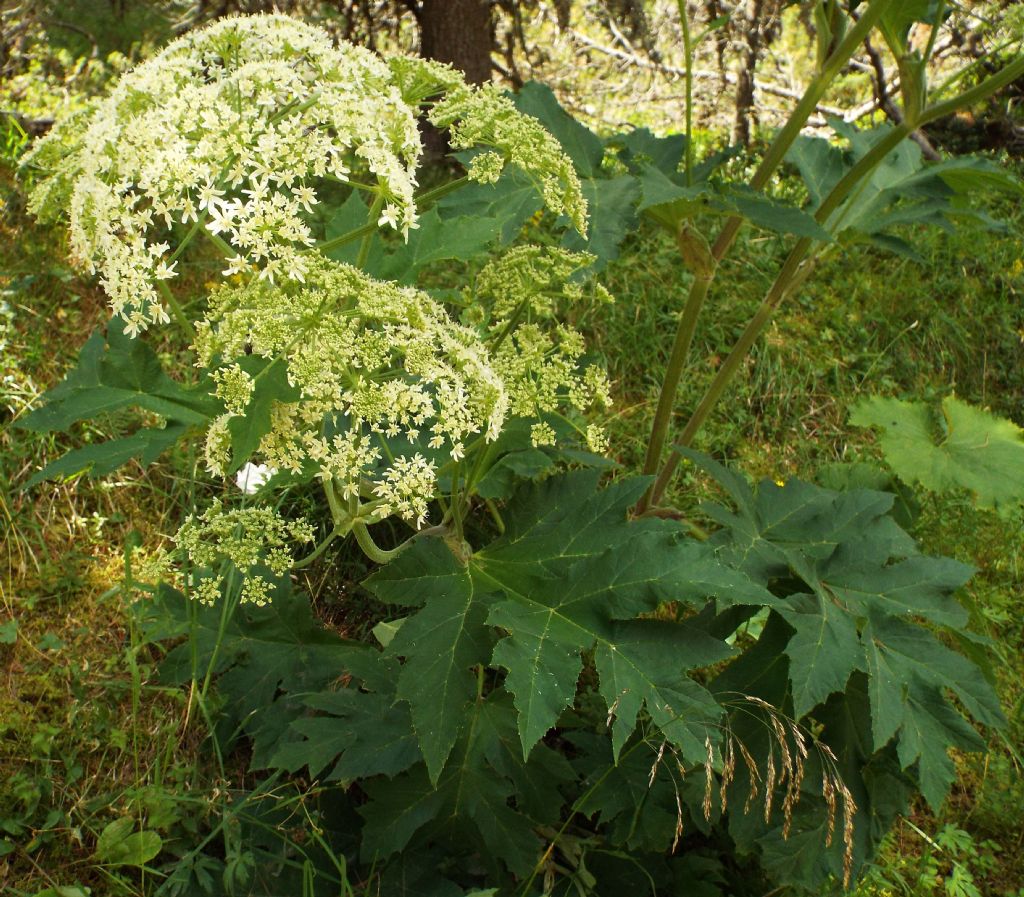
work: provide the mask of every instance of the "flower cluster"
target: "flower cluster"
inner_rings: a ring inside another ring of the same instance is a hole
[[[606,371],[596,364],[580,365],[584,349],[583,340],[579,333],[563,325],[557,325],[551,332],[534,323],[526,323],[515,329],[495,350],[493,364],[509,393],[510,413],[516,417],[541,419],[546,414],[558,413],[566,403],[580,411],[609,407],[611,400]],[[551,425],[540,420],[530,430],[534,446],[555,444],[555,433]],[[586,440],[593,451],[602,452],[607,448],[603,430],[598,425],[590,425],[586,431]]]
[[[594,257],[587,253],[579,253],[557,247],[527,244],[515,247],[488,262],[476,276],[472,292],[467,291],[467,299],[482,303],[489,309],[492,320],[499,325],[527,311],[531,318],[552,318],[558,309],[558,299],[573,301],[584,297],[584,282],[570,279],[594,263]],[[593,298],[600,302],[612,302],[613,298],[606,288],[592,280],[590,286]]]
[[[543,421],[544,415],[556,413],[567,404],[582,413],[611,405],[610,388],[605,371],[597,365],[584,363],[585,344],[581,333],[563,323],[551,324],[565,304],[582,300],[586,292],[597,302],[614,301],[606,289],[597,282],[572,279],[594,262],[591,255],[548,246],[521,245],[486,263],[477,276],[471,290],[465,290],[465,301],[482,309],[494,356],[493,363],[508,391],[512,416],[541,419],[530,428],[534,446],[555,444],[556,435],[551,425]],[[586,443],[594,452],[605,452],[608,443],[602,427],[592,423],[583,431]]]
[[[361,184],[383,200],[381,219],[407,231],[415,223],[415,168],[421,150],[415,111],[404,100],[386,63],[367,50],[349,45],[334,47],[325,31],[279,15],[226,19],[178,40],[122,78],[89,117],[87,127],[63,128],[39,145],[33,161],[52,170],[54,149],[71,142],[71,154],[33,195],[33,208],[42,212],[65,196],[70,201],[72,250],[85,262],[97,267],[114,308],[136,332],[167,318],[155,282],[174,277],[176,256],[171,247],[175,225],[195,226],[224,241],[231,250],[230,273],[253,267],[270,280],[278,274],[301,280],[307,263],[301,251],[314,242],[308,217],[318,199],[315,187],[321,180],[358,181],[356,171],[368,172],[374,183]]]
[[[226,274],[257,272],[261,278],[303,280],[309,264],[308,248],[315,243],[311,220],[323,181],[341,182],[374,195],[379,224],[407,232],[417,224],[414,192],[421,145],[417,125],[420,103],[433,102],[432,121],[452,130],[452,144],[459,149],[478,144],[494,148],[471,165],[470,177],[493,181],[507,162],[518,165],[536,181],[553,212],[568,215],[581,232],[586,230],[586,204],[570,160],[537,120],[523,114],[495,88],[470,86],[451,67],[404,58],[387,63],[367,50],[347,44],[335,46],[325,31],[281,15],[226,19],[183,37],[120,79],[111,94],[40,142],[27,160],[45,172],[31,198],[32,211],[44,217],[68,209],[74,255],[99,274],[116,313],[123,315],[132,335],[168,318],[164,281],[174,278],[179,251],[198,232],[205,233],[228,256]]]
[[[286,521],[269,507],[254,507],[225,510],[218,499],[201,515],[188,517],[174,538],[177,547],[196,567],[213,568],[227,561],[243,576],[240,601],[261,606],[268,602],[271,585],[263,575],[252,572],[259,566],[264,566],[277,576],[284,575],[294,563],[287,546],[292,542],[311,542],[315,536],[312,527],[303,520]],[[205,604],[213,604],[219,598],[221,578],[214,572],[202,576],[195,585],[193,597]]]
[[[223,475],[228,459],[231,416],[246,412],[241,398],[248,394],[244,375],[232,360],[246,354],[286,363],[288,380],[299,392],[295,402],[277,401],[271,412],[271,428],[259,446],[260,455],[274,468],[299,472],[312,464],[320,476],[340,484],[344,498],[358,498],[363,479],[372,484],[381,517],[394,513],[421,523],[434,490],[435,465],[415,451],[442,452],[457,461],[465,454],[467,440],[478,435],[493,441],[501,430],[509,407],[507,392],[476,332],[453,321],[442,307],[422,291],[372,279],[356,268],[313,255],[303,283],[253,281],[241,287],[221,289],[213,294],[207,320],[199,324],[196,344],[202,364],[218,367],[215,376],[228,411],[209,428],[206,460],[211,471]],[[398,437],[409,443],[411,453],[392,458],[383,437]]]
[[[434,105],[429,115],[430,121],[437,127],[450,128],[452,148],[492,147],[493,151],[485,152],[475,158],[468,169],[469,178],[487,183],[497,180],[505,163],[513,163],[538,183],[545,205],[557,215],[566,215],[580,234],[587,234],[588,206],[572,161],[564,154],[559,143],[537,119],[519,112],[512,101],[495,85],[487,84],[475,89],[452,90]]]

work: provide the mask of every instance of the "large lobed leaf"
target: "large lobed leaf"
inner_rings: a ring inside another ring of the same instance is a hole
[[[971,492],[979,506],[1007,513],[1024,502],[1024,432],[1010,421],[951,397],[942,400],[941,413],[926,403],[874,396],[861,401],[851,410],[851,424],[881,429],[879,443],[886,460],[898,476],[907,483],[917,483],[932,491],[965,489]]]
[[[795,480],[781,485],[767,479],[755,490],[707,457],[688,451],[688,456],[721,479],[737,506],[735,512],[713,505],[708,512],[724,526],[714,537],[723,558],[760,581],[767,578],[782,601],[773,609],[791,630],[784,651],[787,660],[788,696],[795,718],[813,715],[832,697],[846,691],[851,678],[866,675],[871,714],[872,751],[881,751],[894,741],[902,768],[915,767],[920,787],[933,807],[939,804],[954,775],[946,752],[949,747],[978,748],[981,744],[967,723],[945,698],[950,690],[979,722],[996,727],[1005,723],[991,685],[973,662],[940,644],[928,627],[949,627],[955,635],[966,625],[968,615],[953,594],[972,574],[971,568],[947,558],[929,558],[918,554],[912,540],[890,519],[893,494],[862,490],[840,493]]]
[[[463,727],[476,684],[474,667],[492,664],[507,670],[505,686],[514,696],[522,753],[525,758],[574,700],[585,655],[593,656],[605,702],[612,717],[613,745],[616,755],[631,733],[643,708],[685,756],[702,754],[708,727],[719,717],[719,708],[706,690],[687,677],[685,671],[724,659],[731,649],[688,623],[635,619],[667,601],[697,604],[714,595],[727,602],[770,603],[773,597],[742,573],[722,566],[711,547],[681,538],[676,525],[652,519],[629,522],[627,515],[646,487],[645,479],[626,480],[599,490],[596,473],[580,471],[523,490],[508,510],[506,536],[474,554],[464,566],[439,542],[421,541],[366,583],[383,602],[424,605],[406,621],[387,651],[405,659],[397,694],[409,703],[431,780],[437,782]]]

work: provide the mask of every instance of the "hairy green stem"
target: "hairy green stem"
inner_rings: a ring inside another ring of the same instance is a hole
[[[695,279],[683,311],[679,319],[679,324],[666,370],[648,445],[643,471],[644,475],[654,475],[657,471],[669,431],[678,388],[690,351],[698,320],[711,284],[711,277],[700,277]],[[647,509],[648,503],[645,497],[638,508],[641,513]]]
[[[376,222],[371,222],[337,237],[322,242],[302,251],[309,252],[315,251],[324,254],[363,237],[376,231],[377,227]]]
[[[749,322],[698,404],[677,440],[678,445],[688,447],[727,387],[740,368],[748,352],[780,304],[810,274],[810,265],[805,263],[816,241],[806,237],[800,239],[793,247],[756,313]],[[816,212],[815,219],[825,226],[833,214],[850,194],[894,148],[919,126],[919,121],[907,120],[890,131],[864,155],[836,185]],[[650,493],[650,504],[657,504],[661,499],[681,459],[679,451],[672,450]]]
[[[190,342],[194,344],[196,337],[196,332],[194,326],[191,321],[185,313],[183,308],[177,300],[167,285],[164,280],[156,280],[155,283],[164,301],[168,304],[175,319],[184,331]]]
[[[416,197],[416,205],[421,210],[447,195],[467,185],[470,182],[468,176],[463,176],[426,191]]]
[[[693,128],[692,104],[693,100],[693,49],[686,0],[677,0],[684,44],[685,86],[685,175],[687,187],[692,186],[693,180],[694,152],[692,136]]]
[[[1024,55],[975,87],[950,100],[932,105],[893,129],[856,163],[835,187],[814,215],[821,225],[828,225],[832,216],[856,187],[864,181],[882,160],[917,128],[987,98],[1020,76],[1024,75]],[[778,307],[809,274],[812,266],[806,263],[814,241],[804,237],[793,248],[767,295],[713,380],[680,435],[677,444],[688,447],[737,372],[750,349]],[[644,509],[661,500],[681,459],[680,452],[673,450],[644,503]],[[717,258],[722,242],[722,235],[712,251]],[[857,25],[863,24],[865,15]]]
[[[373,229],[369,230],[363,237],[360,245],[355,264],[357,268],[363,269],[367,261],[372,244],[377,231],[378,221],[379,216],[384,204],[384,198],[381,193],[375,197],[368,214],[367,226],[373,225]]]
[[[754,189],[762,189],[780,164],[835,77],[840,73],[882,15],[896,0],[874,0],[824,64],[808,87],[786,122],[773,141],[752,178],[751,185]],[[706,278],[695,277],[686,300],[670,357],[670,366],[663,381],[648,447],[644,470],[652,474],[660,462],[682,373],[686,366],[694,332],[715,274],[713,269]],[[732,216],[726,222],[711,249],[711,255],[715,263],[719,262],[732,247],[743,221],[742,216]],[[645,510],[655,499],[656,492],[650,492],[640,503],[639,510]],[[680,4],[681,12],[685,12],[685,4]]]
[[[387,550],[380,548],[373,539],[365,523],[360,520],[353,520],[352,525],[352,531],[360,547],[370,560],[382,565],[386,564],[393,560],[407,548],[415,537],[410,538],[393,549]]]
[[[340,525],[336,524],[329,534],[325,538],[310,554],[293,564],[292,569],[295,570],[303,569],[313,563],[317,558],[321,556],[337,536],[346,534],[349,530],[351,526],[350,522],[346,522]]]

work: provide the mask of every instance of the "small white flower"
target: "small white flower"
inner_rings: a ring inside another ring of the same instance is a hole
[[[238,472],[236,476],[236,486],[246,494],[254,494],[278,472],[276,468],[267,465],[248,462]]]

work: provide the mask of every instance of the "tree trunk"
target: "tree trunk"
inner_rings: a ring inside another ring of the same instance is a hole
[[[469,83],[482,84],[491,80],[492,64],[491,54],[494,38],[489,0],[423,0],[416,11],[420,34],[420,53],[423,57],[451,64],[464,73]],[[437,129],[424,119],[420,124],[427,164],[440,162],[449,151],[447,134]]]
[[[470,83],[481,84],[491,80],[493,37],[490,4],[485,0],[422,0],[419,15],[421,56],[450,64],[463,72]]]
[[[762,36],[761,21],[763,10],[763,0],[747,0],[742,17],[742,31],[741,38],[744,45],[739,68],[737,72],[737,84],[735,98],[735,115],[732,142],[742,146],[748,146],[751,138],[751,118],[754,113],[755,99],[755,77]]]

